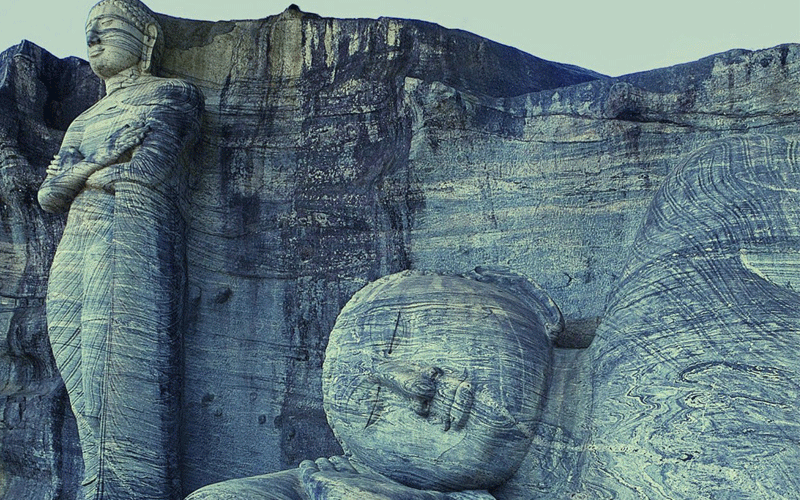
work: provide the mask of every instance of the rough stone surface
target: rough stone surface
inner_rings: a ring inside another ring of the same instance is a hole
[[[167,39],[164,76],[189,79],[204,91],[207,108],[192,191],[188,237],[189,317],[184,336],[182,483],[186,493],[210,482],[286,469],[305,459],[342,453],[324,419],[321,394],[323,352],[337,315],[351,295],[369,281],[409,267],[459,273],[483,264],[506,265],[540,283],[563,309],[569,335],[559,345],[587,346],[600,320],[607,295],[618,282],[639,224],[659,185],[681,158],[715,138],[756,131],[800,139],[800,45],[787,45],[756,52],[736,50],[684,65],[613,79],[546,62],[474,36],[420,22],[393,20],[333,20],[289,10],[264,20],[214,23],[163,18]],[[3,53],[0,71],[0,132],[39,180],[70,120],[98,96],[97,84],[77,62],[57,62],[26,44]],[[595,356],[586,350],[554,349],[554,377],[541,426],[517,475],[493,494],[499,498],[525,498],[578,490],[586,416],[591,409],[590,368]],[[72,492],[80,475],[74,431],[56,433],[52,419],[67,407],[49,392],[44,401],[25,396],[25,411],[6,411],[3,420],[3,469],[11,486],[26,480],[44,493],[27,498],[57,498],[56,489]],[[63,221],[41,215],[32,198],[21,205],[29,216],[16,215],[4,197],[4,220],[26,237],[10,238],[1,266],[27,282],[39,283],[38,298],[44,297],[43,279]],[[30,356],[53,374],[39,307],[29,307]],[[50,465],[29,469],[22,442],[61,443],[38,454]],[[34,385],[34,376],[23,375],[25,388]]]
[[[757,52],[733,51],[682,66],[505,99],[485,99],[436,83],[406,82],[405,96],[414,117],[409,169],[415,191],[421,193],[421,208],[415,212],[408,250],[413,264],[443,271],[490,262],[513,267],[541,284],[562,308],[576,345],[585,345],[602,314],[605,298],[618,278],[642,216],[665,175],[686,155],[711,140],[735,133],[762,132],[797,138],[799,105],[794,96],[800,82],[797,44]]]
[[[64,224],[64,218],[45,213],[36,205],[36,192],[44,177],[44,168],[55,153],[69,123],[100,96],[100,87],[86,63],[75,58],[60,60],[27,42],[0,53],[0,225],[0,309],[0,334],[4,340],[0,352],[0,499],[74,498],[82,468],[75,424],[47,339],[44,304],[49,267]]]
[[[593,398],[583,491],[594,499],[610,497],[676,499],[733,497],[740,498],[790,498],[800,489],[800,411],[797,406],[800,340],[798,244],[800,240],[800,162],[797,143],[767,136],[754,135],[716,141],[691,155],[665,179],[646,215],[592,346]]]
[[[513,95],[595,79],[595,73],[547,62],[466,33],[446,30],[431,24],[390,19],[370,20],[330,20],[289,9],[277,17],[252,22],[202,23],[164,18],[165,33],[181,35],[167,40],[163,74],[193,81],[205,94],[206,111],[195,189],[191,198],[192,220],[188,243],[190,322],[184,337],[184,482],[187,492],[208,483],[296,466],[301,460],[342,453],[327,424],[321,404],[321,368],[328,335],[342,306],[367,282],[415,265],[410,255],[415,214],[424,207],[424,196],[410,168],[409,154],[415,122],[405,97],[408,78],[447,82],[479,94]]]
[[[563,316],[544,290],[525,278],[505,270],[480,268],[465,276],[406,271],[381,278],[358,291],[339,314],[329,340],[323,371],[323,401],[328,422],[348,456],[305,461],[299,468],[261,476],[226,481],[201,489],[189,497],[194,500],[232,497],[283,500],[354,498],[452,499],[495,498],[485,491],[509,479],[523,461],[538,425],[552,367],[552,342],[564,329]]]

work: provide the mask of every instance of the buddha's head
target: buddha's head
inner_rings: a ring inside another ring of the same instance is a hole
[[[127,70],[142,74],[152,74],[163,42],[163,37],[159,23],[150,9],[138,0],[103,0],[95,5],[90,11],[86,25],[86,32],[89,62],[92,69],[100,78],[106,80]]]
[[[518,468],[528,450],[547,388],[552,350],[551,336],[563,328],[563,319],[557,307],[540,287],[514,274],[478,269],[470,278],[408,271],[383,278],[360,290],[343,309],[330,336],[323,372],[323,395],[327,419],[344,449],[361,463],[407,486],[441,491],[491,488],[507,480]]]

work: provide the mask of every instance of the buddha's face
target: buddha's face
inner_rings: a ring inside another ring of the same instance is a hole
[[[101,4],[91,10],[86,25],[86,32],[89,62],[94,73],[104,80],[114,76],[127,69],[137,66],[141,60],[144,53],[145,43],[145,34],[125,17],[125,13],[111,4]]]
[[[546,373],[552,351],[544,328],[521,301],[491,285],[463,278],[432,275],[409,274],[398,279],[379,280],[355,296],[340,315],[329,342],[324,369],[323,386],[326,413],[336,435],[355,458],[379,472],[409,486],[426,489],[449,490],[489,488],[505,481],[516,470],[528,450],[546,383]]]

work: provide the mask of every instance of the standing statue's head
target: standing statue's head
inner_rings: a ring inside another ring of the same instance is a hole
[[[154,14],[148,7],[138,0],[102,0],[90,10],[86,25],[88,56],[91,68],[99,77],[105,80],[125,72],[148,75],[154,72],[154,66],[163,45],[162,30]]]
[[[380,279],[358,292],[343,309],[330,336],[323,371],[323,399],[329,423],[344,449],[361,463],[409,487],[438,490],[483,489],[499,485],[513,474],[528,451],[546,390],[551,356],[552,336],[563,329],[563,317],[554,303],[541,288],[520,276],[496,270],[479,269],[468,277],[406,271]]]

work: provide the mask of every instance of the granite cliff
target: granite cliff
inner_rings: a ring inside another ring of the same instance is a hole
[[[636,231],[658,187],[681,158],[713,139],[754,132],[800,138],[800,45],[792,44],[754,52],[735,50],[679,66],[616,78],[540,59],[470,34],[418,21],[328,19],[292,9],[258,21],[204,22],[162,17],[167,38],[162,74],[192,81],[205,93],[206,107],[190,198],[187,258],[189,297],[183,333],[182,466],[184,494],[214,481],[290,468],[301,460],[340,453],[322,412],[321,367],[328,335],[341,308],[360,287],[382,276],[408,268],[460,273],[484,264],[507,266],[540,282],[562,309],[569,334],[556,349],[557,371],[572,379],[553,388],[533,454],[507,486],[495,493],[501,499],[569,491],[582,462],[578,450],[592,389],[588,381],[586,349],[603,314],[606,297],[619,280]],[[64,220],[41,212],[34,194],[69,122],[102,94],[87,65],[74,58],[60,61],[27,42],[0,55],[0,185],[2,189],[0,260],[6,349],[1,360],[8,380],[2,393],[0,495],[4,498],[74,498],[80,463],[76,434],[46,339],[43,311],[47,272]]]
[[[51,353],[46,331],[44,301],[50,264],[64,225],[63,219],[46,213],[37,206],[36,193],[50,157],[55,154],[68,124],[102,95],[102,89],[86,63],[75,58],[60,60],[30,43],[25,42],[0,54],[0,193],[2,217],[0,236],[2,323],[4,347],[0,356],[2,423],[0,427],[0,493],[3,498],[75,498],[82,466],[74,418],[67,403],[66,394]]]

